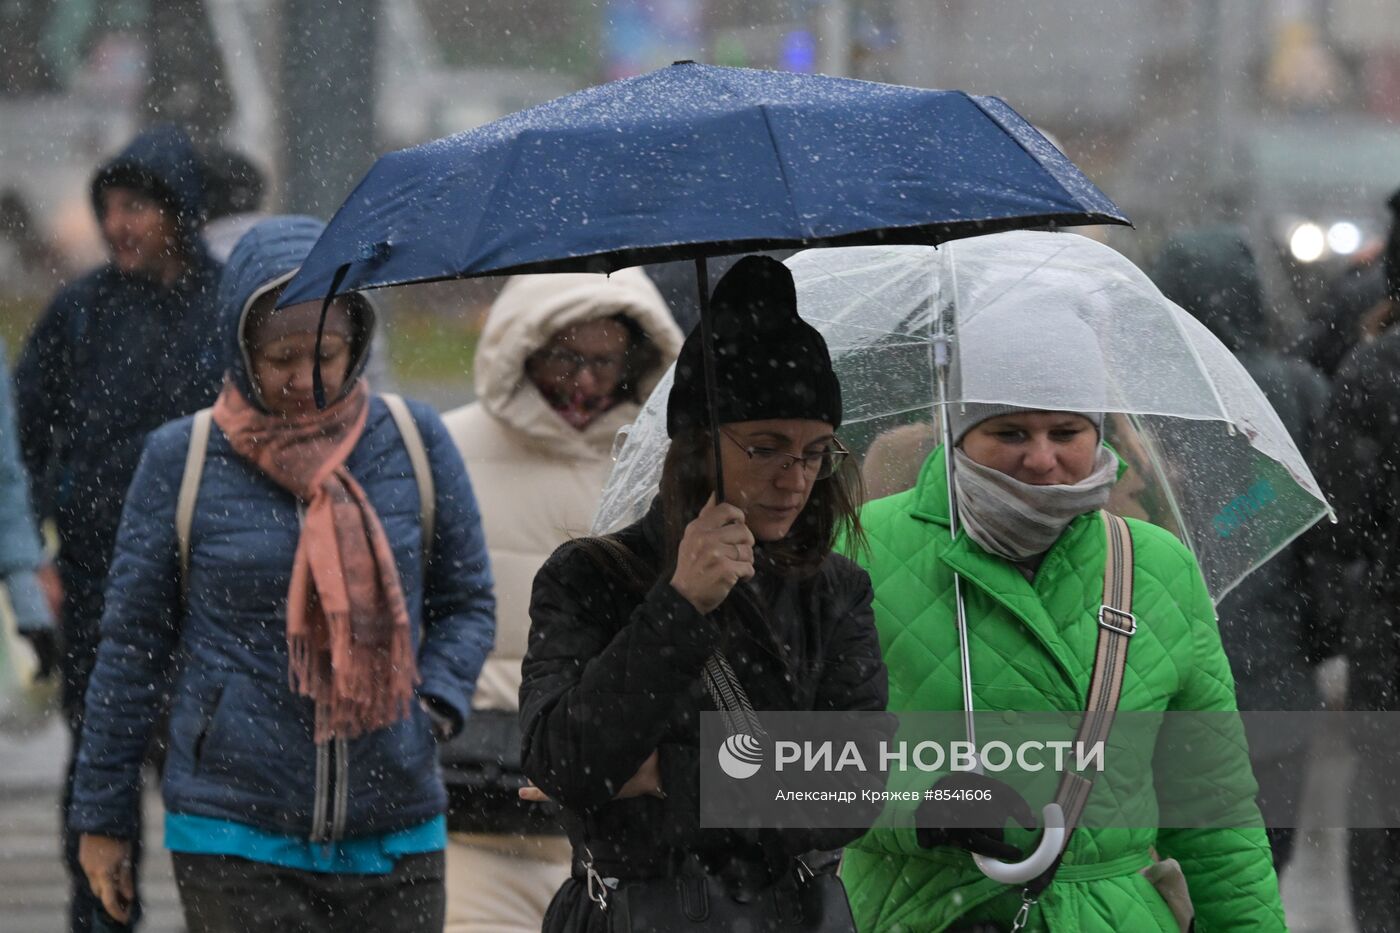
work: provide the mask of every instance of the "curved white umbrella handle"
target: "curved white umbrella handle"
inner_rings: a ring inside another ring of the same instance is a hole
[[[1066,840],[1066,831],[1063,811],[1059,804],[1052,802],[1042,808],[1043,834],[1035,851],[1023,861],[1014,863],[1005,862],[986,856],[974,854],[973,859],[978,868],[989,878],[1002,884],[1015,885],[1027,883],[1044,873],[1060,854]]]

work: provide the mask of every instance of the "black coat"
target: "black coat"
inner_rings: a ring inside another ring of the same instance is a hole
[[[70,709],[80,704],[95,654],[104,583],[109,568],[122,509],[147,434],[164,423],[212,404],[221,384],[224,362],[215,300],[221,268],[196,241],[190,239],[183,274],[168,287],[142,276],[125,274],[109,263],[62,288],[34,327],[15,371],[18,424],[22,453],[35,490],[34,507],[41,517],[55,519],[61,546],[59,564],[67,596],[62,621],[65,644],[65,698]],[[153,184],[164,193],[187,237],[199,213],[201,196],[197,153],[184,134],[165,126],[144,133],[96,173],[93,188],[94,204],[107,184]]]
[[[1400,532],[1400,329],[1393,328],[1373,342],[1359,345],[1340,367],[1317,450],[1318,477],[1337,514],[1338,523],[1325,528],[1321,556],[1326,596],[1322,603],[1334,625],[1343,633],[1349,664],[1349,706],[1359,709],[1400,709],[1400,555],[1396,545]]]
[[[842,556],[830,554],[810,578],[784,576],[763,561],[749,593],[757,594],[747,610],[735,594],[712,616],[702,616],[664,580],[642,595],[615,573],[605,573],[585,542],[571,542],[558,549],[539,571],[534,583],[529,646],[523,666],[521,705],[524,771],[539,787],[563,805],[577,864],[586,844],[603,874],[640,879],[666,872],[678,853],[696,853],[716,872],[726,863],[743,862],[779,871],[801,852],[840,847],[860,834],[858,830],[799,831],[702,829],[699,825],[699,712],[715,709],[701,685],[701,667],[717,648],[723,649],[757,710],[884,710],[888,699],[887,676],[873,619],[871,582],[864,570]],[[661,515],[656,504],[645,518],[617,535],[649,567],[663,566]],[[614,802],[612,797],[656,749],[659,753],[663,799],[649,796]]]
[[[66,687],[69,704],[80,700],[95,654],[104,583],[109,569],[122,509],[147,434],[166,422],[212,404],[221,383],[223,366],[214,303],[221,268],[202,252],[194,256],[184,275],[170,289],[143,277],[124,275],[109,264],[77,280],[58,294],[29,337],[15,374],[22,454],[35,487],[35,507],[42,517],[55,519],[61,545],[59,565],[67,597],[62,624],[68,652]]]

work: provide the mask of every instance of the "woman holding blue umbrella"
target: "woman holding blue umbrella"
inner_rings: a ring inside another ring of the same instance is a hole
[[[838,535],[859,539],[859,481],[834,433],[842,421],[841,392],[822,338],[798,318],[791,276],[777,261],[752,256],[736,264],[714,293],[718,397],[726,502],[717,502],[698,334],[683,347],[666,409],[671,444],[658,495],[644,518],[608,538],[582,539],[559,548],[536,576],[521,696],[524,767],[538,791],[562,804],[574,853],[575,874],[558,892],[544,922],[548,931],[657,930],[851,930],[851,917],[829,853],[858,835],[858,830],[744,832],[701,828],[699,821],[699,713],[717,709],[752,736],[754,710],[884,710],[887,678],[872,620],[870,580],[854,563],[832,552]],[[709,917],[689,921],[677,896],[678,882],[704,893]]]

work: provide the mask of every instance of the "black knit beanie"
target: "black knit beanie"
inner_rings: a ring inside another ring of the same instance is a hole
[[[720,423],[770,419],[803,419],[820,421],[839,427],[842,416],[841,392],[825,341],[817,331],[798,316],[794,283],[788,267],[770,257],[748,256],[736,263],[716,285],[711,301]],[[678,357],[674,384],[668,400],[667,433],[673,437],[681,430],[709,425],[703,365],[701,328],[697,326],[688,336]]]

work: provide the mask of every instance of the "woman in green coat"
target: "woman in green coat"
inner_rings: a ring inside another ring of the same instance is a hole
[[[1118,458],[1102,441],[1103,412],[1044,411],[970,403],[950,406],[960,533],[950,540],[948,491],[943,447],[930,454],[913,489],[867,504],[861,516],[871,547],[857,557],[874,581],[876,618],[890,680],[890,711],[960,711],[962,704],[953,581],[961,574],[970,641],[974,709],[985,711],[1083,710],[1092,672],[1107,546],[1100,515],[1120,471]],[[1054,879],[1025,919],[1027,931],[1174,931],[1180,928],[1165,900],[1140,872],[1157,857],[1178,859],[1194,902],[1196,931],[1286,929],[1264,829],[1080,829],[1074,831]],[[914,829],[875,829],[847,849],[843,875],[860,928],[869,931],[1011,930],[1022,905],[1021,889],[991,881],[974,866],[972,850],[1006,859],[1001,841],[1029,853],[1038,835],[1012,827],[1003,840],[968,831],[922,832],[922,846]],[[1130,642],[1118,709],[1125,711],[1233,711],[1233,677],[1221,645],[1211,600],[1193,556],[1171,533],[1145,522],[1128,520],[1135,556],[1132,606],[1140,632]],[[1017,363],[1016,381],[1062,389],[1056,397],[1104,398],[1103,372],[1094,335],[1082,322],[1047,311],[1063,325],[1040,330]],[[1229,786],[1241,803],[1240,822],[1260,826],[1253,802],[1255,784],[1242,746],[1199,766],[1200,789]]]

